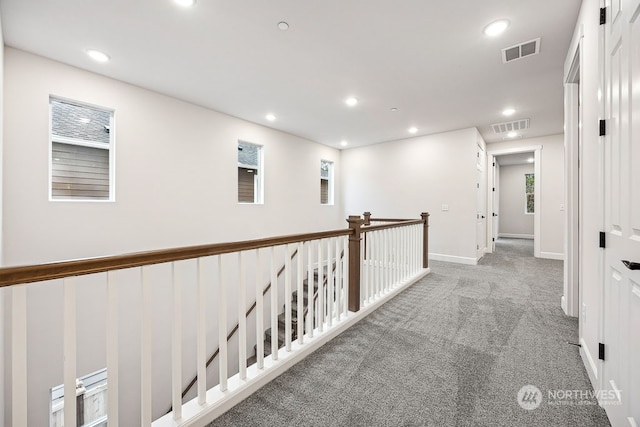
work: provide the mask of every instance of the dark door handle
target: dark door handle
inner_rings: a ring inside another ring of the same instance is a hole
[[[497,217],[499,215],[495,213],[492,213],[493,218],[494,217]]]
[[[485,219],[485,216],[483,215],[480,217],[483,219]],[[366,234],[366,233],[365,232],[365,234]]]
[[[633,270],[640,270],[640,263],[632,262],[626,260],[622,260],[622,262],[628,269]]]

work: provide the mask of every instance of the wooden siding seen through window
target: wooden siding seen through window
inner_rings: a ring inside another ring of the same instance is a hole
[[[52,199],[97,199],[108,200],[110,196],[109,185],[109,150],[64,143],[52,142]]]
[[[327,179],[321,178],[320,181],[321,197],[321,201],[320,199],[321,204],[329,204],[329,180]]]
[[[238,167],[238,202],[243,203],[255,203],[255,175],[257,171],[254,169],[246,168],[242,167]]]

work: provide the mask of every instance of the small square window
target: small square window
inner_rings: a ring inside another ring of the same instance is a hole
[[[113,171],[114,139],[112,131],[113,121],[113,111],[68,101],[50,98],[51,116],[51,131],[50,196],[51,200],[113,200]]]
[[[333,162],[321,160],[320,165],[320,204],[330,205],[334,205],[333,166]]]
[[[238,141],[238,203],[249,203],[258,204],[263,202],[262,158],[262,146],[257,145],[241,141]]]

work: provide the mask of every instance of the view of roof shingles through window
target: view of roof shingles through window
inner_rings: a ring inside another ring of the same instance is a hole
[[[62,137],[109,144],[110,140],[109,130],[111,113],[107,111],[100,110],[95,108],[77,105],[57,100],[52,100],[52,133],[57,136]]]
[[[247,143],[240,141],[238,144],[238,161],[239,165],[257,168],[258,166],[258,155],[259,147],[253,144]]]

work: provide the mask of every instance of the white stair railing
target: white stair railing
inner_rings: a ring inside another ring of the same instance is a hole
[[[66,427],[76,427],[76,382],[78,377],[107,367],[107,415],[109,425],[174,426],[200,424],[224,412],[227,407],[263,385],[282,371],[364,316],[367,307],[376,305],[393,293],[396,288],[426,274],[422,251],[426,221],[418,220],[365,226],[359,230],[367,238],[363,249],[350,254],[356,233],[353,228],[332,231],[249,241],[181,248],[109,257],[0,269],[0,288],[11,304],[11,419],[14,426],[43,425],[49,423],[42,391],[62,383],[64,392],[64,422]],[[41,376],[27,369],[28,356],[39,351],[62,355],[62,366]],[[48,347],[33,345],[41,330],[62,331],[60,342]],[[191,372],[193,364],[197,373],[197,394],[184,403],[185,372]],[[51,319],[43,320],[32,314],[47,300],[62,302]],[[219,347],[215,369],[206,370],[207,349]],[[279,318],[284,306],[284,348],[279,348]],[[265,356],[265,325],[271,326],[270,356]],[[79,309],[88,305],[96,307],[95,316],[79,317]],[[229,329],[237,320],[239,332],[228,342]],[[355,285],[359,289],[360,302],[349,299]],[[271,279],[272,287],[266,296],[263,287],[267,279]],[[172,411],[164,416],[165,401],[172,402]],[[253,354],[255,346],[256,362],[248,366],[247,357]],[[247,318],[246,309],[255,302],[255,311]],[[277,265],[284,265],[284,276],[278,276]],[[292,317],[292,304],[296,301],[296,317]],[[97,337],[104,343],[93,348]],[[293,290],[298,297],[292,301]]]

